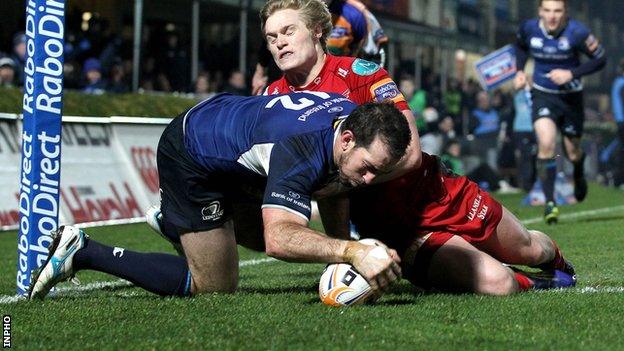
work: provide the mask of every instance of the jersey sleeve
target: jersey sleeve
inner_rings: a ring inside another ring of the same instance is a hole
[[[359,105],[365,103],[374,101],[379,102],[389,100],[393,102],[400,111],[408,110],[409,107],[403,95],[400,91],[397,84],[390,78],[386,70],[376,63],[360,59],[355,59],[350,68],[351,72],[347,77],[347,83],[351,91],[349,98]]]
[[[322,146],[321,133],[311,133],[304,135],[298,135],[276,143],[272,150],[269,170],[262,208],[279,208],[295,214],[309,220],[311,213],[311,195],[317,186],[322,183],[323,176],[327,173],[329,160],[323,153],[326,148]]]
[[[597,38],[596,38],[586,26],[579,24],[574,33],[574,39],[576,44],[576,48],[592,59],[596,59],[604,56],[605,52],[604,48]]]
[[[528,35],[526,28],[529,22],[525,21],[520,26],[516,34],[516,42],[514,46],[516,55],[516,64],[519,70],[523,70],[526,65],[528,58],[528,54],[529,46],[527,42]]]

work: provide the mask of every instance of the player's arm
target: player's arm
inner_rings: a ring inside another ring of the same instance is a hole
[[[526,36],[524,28],[525,24],[522,24],[516,34],[516,41],[514,47],[515,51],[517,72],[514,81],[514,89],[523,89],[527,82],[526,77],[524,70],[529,57],[529,49],[526,40]]]
[[[579,50],[585,54],[590,59],[570,71],[575,79],[588,75],[598,71],[605,67],[607,60],[605,49],[599,41],[590,32],[586,36],[583,35],[584,39],[580,41],[580,46]]]
[[[387,249],[387,256],[378,256],[371,252],[376,246],[367,245],[354,241],[349,241],[331,238],[307,227],[307,221],[301,216],[282,209],[267,207],[262,210],[266,251],[269,256],[292,262],[320,262],[324,263],[345,262],[352,264],[367,280],[374,291],[383,290],[392,282],[400,278],[401,272],[398,262],[401,262],[395,250]]]

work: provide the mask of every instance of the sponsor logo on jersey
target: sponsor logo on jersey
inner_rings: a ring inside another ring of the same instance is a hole
[[[213,201],[207,206],[202,208],[201,212],[202,216],[203,221],[214,221],[218,220],[223,216],[224,212],[219,201]]]
[[[570,44],[568,39],[566,38],[568,37],[561,37],[558,42],[558,46],[559,50],[569,50],[570,48]]]
[[[550,116],[551,114],[551,113],[548,107],[543,107],[538,110],[538,116],[542,117],[545,116]]]
[[[343,68],[338,68],[338,75],[344,78],[346,78],[347,74],[348,74],[348,70],[347,70]]]
[[[371,94],[374,99],[379,102],[386,100],[391,100],[396,103],[397,102],[405,100],[403,96],[399,90],[395,82],[390,78],[386,78],[372,85],[370,89]]]
[[[332,113],[338,113],[343,111],[343,108],[340,106],[336,106],[331,108],[330,108],[327,112],[331,114]]]
[[[536,37],[532,37],[530,41],[530,46],[534,48],[539,49],[543,47],[544,45],[543,38]]]
[[[364,76],[368,76],[373,74],[378,71],[381,67],[377,64],[376,63],[360,59],[357,59],[353,61],[351,68],[353,72],[359,75]]]
[[[544,52],[549,54],[553,54],[557,52],[557,48],[549,46],[545,47],[543,49]]]

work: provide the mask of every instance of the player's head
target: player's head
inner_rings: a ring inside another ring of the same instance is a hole
[[[549,33],[555,32],[564,26],[566,22],[567,18],[567,0],[540,0],[539,11],[539,16],[544,26]]]
[[[260,12],[261,28],[263,34],[267,40],[268,46],[278,67],[283,71],[303,68],[314,62],[320,50],[325,51],[327,39],[332,29],[331,16],[326,4],[320,0],[268,0]]]
[[[410,142],[411,136],[409,126],[405,117],[392,103],[368,103],[359,106],[348,116],[341,126],[336,147],[340,147],[337,160],[341,183],[350,187],[354,187],[369,184],[377,175],[390,172],[398,161],[403,157]]]

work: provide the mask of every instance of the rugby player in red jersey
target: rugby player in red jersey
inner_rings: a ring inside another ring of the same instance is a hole
[[[505,295],[532,288],[572,287],[576,281],[572,265],[567,262],[554,242],[545,233],[526,229],[516,217],[475,184],[464,177],[457,177],[444,171],[437,157],[421,153],[413,116],[396,84],[383,69],[374,63],[349,57],[336,57],[326,53],[326,40],[331,28],[330,14],[320,0],[269,0],[261,11],[262,32],[268,42],[268,47],[277,65],[284,73],[283,77],[269,85],[264,94],[275,94],[304,90],[340,93],[359,104],[371,101],[392,101],[403,113],[409,121],[413,140],[398,172],[405,173],[399,178],[350,193],[350,218],[364,237],[376,237],[395,249],[402,255],[404,276],[418,286],[448,291],[472,292],[496,295]],[[319,201],[323,223],[329,234],[342,237],[348,230],[348,210],[340,215],[327,213]],[[502,263],[542,268],[543,272],[536,274],[513,270]]]

